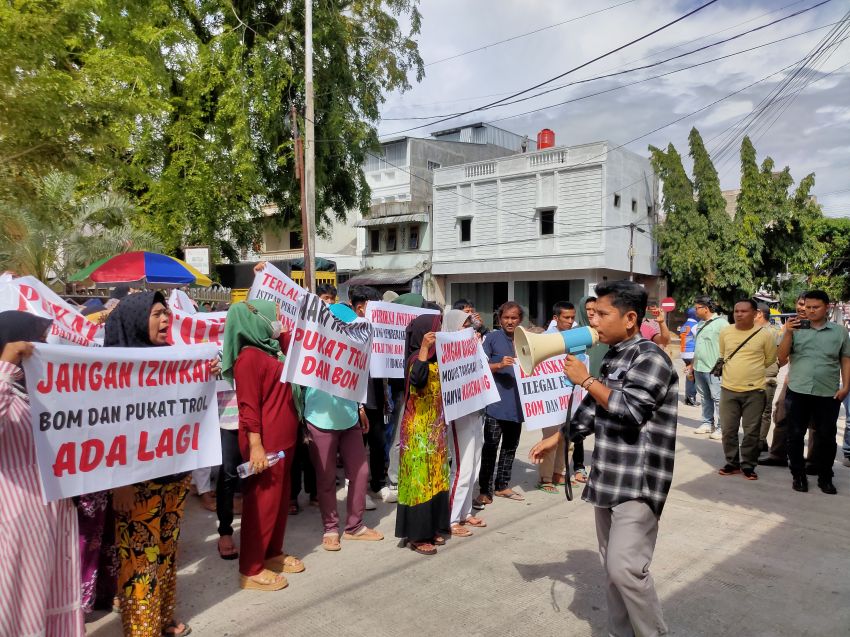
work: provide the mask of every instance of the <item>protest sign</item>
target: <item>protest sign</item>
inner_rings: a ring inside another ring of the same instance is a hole
[[[481,409],[488,405],[499,401],[499,395],[485,354],[472,327],[456,332],[436,332],[436,348],[445,419],[447,422]]]
[[[31,423],[44,498],[47,502],[139,482],[221,463],[221,453],[215,381],[209,370],[209,361],[216,353],[215,345],[202,345],[144,348],[114,348],[90,349],[71,346],[36,344],[34,354],[23,362],[31,408]]]
[[[255,299],[266,299],[277,303],[281,310],[281,319],[284,331],[292,331],[298,314],[300,300],[308,292],[292,280],[272,264],[266,263],[263,269],[255,275],[254,281],[248,295],[248,300]]]
[[[362,319],[352,323],[345,323],[334,317],[329,308],[318,296],[305,292],[300,303],[290,344],[281,378],[282,381],[322,390],[334,396],[362,403],[366,401],[371,340],[371,325]]]
[[[33,276],[27,276],[0,281],[0,311],[15,310],[31,313],[41,317],[53,320],[47,340],[48,343],[70,344],[89,346],[99,346],[103,344],[104,326],[91,321],[47,286]]]
[[[183,291],[176,288],[171,291],[168,301],[168,305],[171,310],[179,310],[185,313],[193,314],[197,313],[196,307],[190,296]]]
[[[417,317],[428,314],[439,314],[438,310],[419,308],[385,302],[369,301],[366,308],[366,318],[372,325],[372,350],[370,362],[370,375],[374,378],[404,378],[405,331],[408,325]]]
[[[223,338],[227,312],[187,313],[180,310],[172,310],[169,338],[170,344],[190,344],[213,343],[220,349],[223,345]]]
[[[572,411],[574,412],[584,396],[584,391],[580,388],[574,387],[565,374],[563,366],[566,355],[561,355],[543,361],[536,366],[532,375],[525,375],[518,364],[513,366],[522,408],[526,430],[531,431],[564,424],[568,416],[571,394],[575,394],[572,400]],[[580,354],[579,358],[587,358]]]

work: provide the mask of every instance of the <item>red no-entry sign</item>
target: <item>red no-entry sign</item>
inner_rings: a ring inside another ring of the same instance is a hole
[[[666,312],[671,312],[675,310],[676,306],[675,300],[671,297],[667,297],[662,300],[660,305],[662,310]]]

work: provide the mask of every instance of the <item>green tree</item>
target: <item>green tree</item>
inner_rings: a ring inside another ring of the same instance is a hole
[[[850,219],[842,218],[820,217],[813,222],[802,249],[792,256],[789,265],[790,272],[799,273],[789,277],[784,283],[783,290],[787,290],[792,306],[797,294],[806,289],[821,289],[826,291],[832,299],[843,300],[850,298]]]

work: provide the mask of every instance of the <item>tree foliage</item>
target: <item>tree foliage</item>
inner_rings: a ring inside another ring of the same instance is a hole
[[[188,244],[211,244],[214,255],[234,259],[256,239],[264,203],[276,204],[279,222],[298,226],[300,198],[294,170],[294,146],[289,119],[290,106],[304,112],[304,0],[45,0],[35,3],[15,1],[0,6],[0,162],[6,194],[19,200],[33,194],[30,184],[55,169],[78,176],[78,189],[91,193],[114,190],[128,193],[141,210],[138,225],[159,237],[168,253]],[[325,0],[314,5],[314,60],[317,216],[320,225],[335,217],[343,220],[350,209],[368,209],[370,195],[361,168],[368,151],[378,147],[375,125],[386,92],[409,89],[408,76],[423,77],[423,66],[414,37],[419,29],[418,0]]]
[[[802,255],[823,248],[812,243],[811,236],[823,219],[819,207],[810,196],[814,175],[804,177],[795,190],[789,167],[777,172],[769,156],[758,166],[756,151],[749,138],[744,138],[741,149],[741,184],[733,215],[728,212],[716,170],[697,130],[693,128],[689,137],[690,155],[693,161],[693,182],[688,178],[677,150],[670,144],[666,151],[650,146],[652,164],[662,179],[665,219],[656,229],[659,248],[659,268],[665,273],[681,300],[687,303],[700,294],[710,294],[729,308],[740,295],[751,295],[760,290],[779,292],[788,280],[789,267],[802,267],[805,259]]]

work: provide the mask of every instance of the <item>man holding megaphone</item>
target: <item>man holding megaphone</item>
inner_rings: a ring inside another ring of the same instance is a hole
[[[604,359],[598,378],[590,375],[585,365],[572,354],[567,357],[563,368],[571,382],[588,391],[567,428],[575,438],[596,434],[590,476],[582,497],[595,506],[596,529],[602,563],[606,573],[609,633],[613,635],[664,635],[667,630],[653,580],[647,569],[654,552],[659,520],[671,484],[675,451],[678,387],[678,377],[668,356],[656,344],[641,337],[640,322],[646,311],[647,295],[641,285],[628,281],[616,281],[597,287],[596,315],[593,324],[599,340],[610,347]],[[531,449],[529,456],[537,464],[549,449],[557,447],[560,433],[543,440]],[[561,354],[570,349],[566,339]]]

